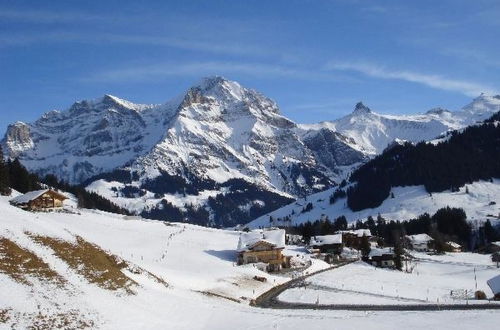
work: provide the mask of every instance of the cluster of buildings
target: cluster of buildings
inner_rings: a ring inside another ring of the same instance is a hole
[[[330,263],[341,260],[354,259],[360,259],[362,252],[368,244],[369,252],[361,258],[373,266],[385,268],[395,268],[395,256],[394,247],[379,247],[378,243],[380,239],[372,234],[369,229],[339,231],[330,235],[319,235],[311,237],[307,250],[316,257]],[[304,244],[300,235],[286,235],[285,229],[260,229],[253,231],[241,233],[238,245],[238,264],[257,263],[265,263],[267,271],[276,271],[290,267],[290,259],[282,253],[286,244],[300,245]],[[428,234],[417,234],[415,235],[408,235],[403,238],[403,246],[407,249],[422,252],[435,252],[435,242]],[[462,246],[451,241],[446,243],[449,252],[461,252]]]

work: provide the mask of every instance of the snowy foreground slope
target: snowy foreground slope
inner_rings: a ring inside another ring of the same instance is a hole
[[[469,221],[484,221],[488,219],[494,219],[500,215],[500,180],[494,178],[493,182],[480,181],[461,187],[458,192],[447,191],[429,194],[423,186],[396,187],[392,188],[393,198],[388,198],[378,207],[355,212],[346,206],[346,198],[338,199],[334,204],[330,204],[329,199],[335,188],[318,193],[297,201],[256,219],[248,224],[249,228],[254,228],[286,224],[278,220],[290,216],[292,225],[321,219],[327,216],[332,221],[343,214],[350,223],[357,220],[364,220],[369,216],[375,217],[380,213],[386,220],[409,220],[427,212],[432,215],[439,209],[447,206],[461,208],[465,210]],[[313,209],[308,212],[301,212],[308,202],[313,203]],[[270,223],[269,217],[275,218],[274,223]]]
[[[429,312],[382,312],[372,313],[343,311],[275,310],[254,308],[248,305],[247,300],[288,279],[263,273],[250,265],[241,267],[232,266],[239,233],[181,224],[166,225],[160,222],[133,220],[126,220],[117,215],[81,210],[81,214],[36,214],[23,211],[9,205],[6,197],[0,197],[0,241],[9,240],[25,254],[33,253],[32,259],[42,259],[37,265],[46,265],[52,272],[30,272],[34,265],[28,261],[19,268],[25,272],[16,275],[14,270],[0,272],[0,328],[54,328],[65,324],[66,328],[85,327],[108,329],[321,329],[334,325],[336,329],[353,329],[357,328],[382,329],[399,328],[416,329],[430,327],[452,329],[459,325],[466,328],[493,328],[500,318],[492,311]],[[95,283],[90,281],[93,274],[78,273],[88,262],[84,256],[78,268],[73,268],[63,259],[75,252],[69,249],[62,256],[40,242],[46,242],[48,238],[58,238],[58,242],[86,241],[111,256],[116,256],[130,266],[121,273],[130,279],[130,292],[119,288],[113,290],[104,288],[110,283]],[[254,275],[268,277],[267,284],[252,280]],[[317,261],[309,271],[326,266]],[[2,266],[7,261],[2,249]],[[298,249],[290,248],[289,253],[297,254]]]
[[[376,268],[360,261],[340,268],[334,272],[327,272],[309,277],[306,288],[291,288],[279,296],[279,300],[289,302],[314,303],[318,300],[320,304],[371,304],[375,305],[384,304],[392,305],[407,304],[481,304],[494,302],[474,300],[474,292],[479,289],[491,297],[492,293],[487,284],[487,280],[499,274],[500,270],[491,261],[490,255],[484,255],[469,253],[452,253],[442,256],[433,256],[414,252],[414,258],[408,264],[408,268],[411,272],[401,272],[396,270]]]

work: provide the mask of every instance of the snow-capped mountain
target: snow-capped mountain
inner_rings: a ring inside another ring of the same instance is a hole
[[[454,112],[440,108],[431,109],[423,114],[413,115],[386,115],[375,113],[361,102],[357,104],[354,111],[350,114],[337,120],[298,126],[308,133],[319,130],[326,129],[337,132],[351,141],[350,146],[368,155],[380,154],[386,147],[396,140],[404,140],[412,142],[429,141],[450,130],[456,130],[486,119],[496,112],[500,111],[500,95],[492,96],[482,94],[462,109]]]
[[[9,157],[19,157],[24,165],[42,175],[52,173],[69,182],[80,182],[100,173],[111,170],[125,163],[150,150],[163,134],[163,122],[169,110],[168,105],[158,106],[137,105],[110,95],[106,95],[96,100],[75,102],[67,111],[60,112],[56,110],[45,113],[41,118],[31,124],[18,122],[8,127],[3,143],[6,152]]]
[[[33,123],[18,122],[9,126],[2,143],[7,157],[18,157],[25,166],[41,175],[52,174],[72,183],[85,183],[90,189],[135,212],[161,219],[189,220],[195,223],[225,225],[245,222],[285,204],[295,198],[327,189],[343,178],[351,169],[398,140],[420,141],[433,139],[450,129],[463,127],[488,115],[500,107],[500,97],[480,96],[458,113],[436,108],[422,115],[408,116],[377,115],[361,103],[357,104],[353,113],[338,120],[311,125],[298,125],[281,114],[276,103],[262,94],[220,77],[210,77],[193,86],[183,95],[161,105],[140,105],[109,95],[90,101],[81,101],[74,104],[66,111],[50,111]]]
[[[69,182],[90,184],[89,188],[134,211],[166,215],[172,207],[204,213],[203,217],[217,218],[216,208],[226,207],[230,195],[240,218],[246,219],[279,206],[296,196],[317,192],[332,186],[343,167],[362,161],[366,158],[362,153],[352,148],[348,140],[340,134],[326,129],[303,136],[295,123],[281,115],[275,102],[255,91],[220,77],[210,77],[203,80],[180,97],[161,105],[139,105],[108,95],[92,101],[79,101],[68,110],[48,112],[32,124],[18,122],[10,126],[2,143],[8,156],[17,157],[30,169],[42,175],[51,173]],[[211,197],[213,206],[204,209]],[[243,191],[245,196],[233,197]]]

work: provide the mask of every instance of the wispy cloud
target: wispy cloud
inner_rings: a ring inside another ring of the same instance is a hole
[[[191,51],[198,51],[216,54],[253,56],[258,57],[271,57],[283,59],[290,62],[292,57],[286,53],[251,43],[236,42],[222,38],[216,40],[198,39],[191,37],[182,38],[166,36],[142,35],[105,34],[91,35],[75,32],[47,32],[45,33],[24,33],[20,34],[12,33],[0,33],[0,47],[20,47],[32,44],[61,43],[81,43],[97,45],[117,45],[115,44],[167,47],[177,49]],[[298,53],[294,58],[299,57]]]
[[[435,74],[427,74],[403,70],[398,70],[388,69],[382,66],[371,64],[373,63],[347,62],[342,62],[332,61],[327,64],[326,69],[328,70],[345,71],[354,71],[371,77],[385,79],[399,80],[411,82],[427,86],[436,89],[458,92],[468,96],[478,96],[481,92],[490,93],[495,93],[495,89],[489,86],[479,83],[456,79],[451,79]]]
[[[132,82],[136,82],[158,80],[173,76],[192,76],[199,77],[200,75],[239,74],[254,77],[270,78],[281,77],[317,81],[345,81],[345,78],[340,75],[332,75],[331,73],[305,68],[289,67],[281,65],[267,64],[262,63],[209,61],[203,61],[199,62],[189,62],[179,63],[175,62],[159,63],[152,65],[138,66],[136,65],[123,68],[101,71],[80,79],[84,82],[119,82],[123,81]]]

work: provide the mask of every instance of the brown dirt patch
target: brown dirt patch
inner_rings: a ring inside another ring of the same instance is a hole
[[[132,288],[138,284],[121,271],[128,268],[128,264],[123,260],[116,256],[108,253],[98,246],[87,241],[81,237],[76,236],[76,243],[74,243],[51,237],[29,234],[32,239],[36,242],[51,248],[54,252],[56,256],[63,260],[74,270],[79,274],[83,276],[91,283],[108,290],[124,290],[129,294],[135,294]]]
[[[8,326],[12,329],[17,329],[21,328],[20,323],[24,324],[23,329],[38,330],[63,329],[87,329],[95,327],[95,322],[83,315],[77,310],[73,309],[65,312],[49,313],[39,310],[38,312],[30,313],[13,312],[12,309],[0,309],[0,324],[4,324]]]
[[[64,285],[66,283],[65,279],[49,267],[50,266],[32,252],[23,248],[7,238],[0,237],[0,272],[6,274],[17,282],[27,285],[33,285],[29,280],[29,277],[35,277],[47,281],[49,281],[60,286]]]
[[[87,319],[83,316],[76,310],[69,310],[71,311],[57,313],[53,314],[48,314],[40,313],[36,314],[24,315],[24,317],[28,317],[31,321],[31,324],[26,328],[31,330],[50,329],[86,329],[93,328],[95,324],[92,320]]]

